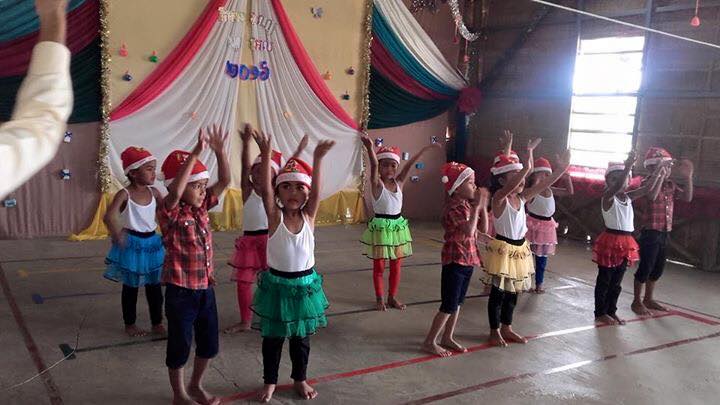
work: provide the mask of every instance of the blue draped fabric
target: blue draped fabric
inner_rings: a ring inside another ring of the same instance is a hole
[[[34,0],[5,0],[0,2],[0,42],[8,41],[33,33],[39,29],[39,21],[35,9],[35,4]],[[70,0],[68,8],[68,11],[73,10],[83,4],[87,0]]]

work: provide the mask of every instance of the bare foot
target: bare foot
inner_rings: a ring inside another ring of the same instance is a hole
[[[223,330],[223,333],[228,334],[235,334],[244,332],[250,330],[251,326],[250,323],[244,323],[240,322],[240,323],[235,324]]]
[[[392,308],[402,310],[404,310],[408,307],[394,297],[388,297],[388,305]]]
[[[611,317],[608,315],[602,315],[604,316],[596,317],[595,321],[597,324],[610,325],[615,325],[616,323],[615,319]]]
[[[616,315],[611,315],[610,317],[619,325],[625,325],[626,323],[626,321],[620,318]]]
[[[376,302],[376,310],[379,311],[387,311],[387,307],[382,298],[378,298]]]
[[[440,346],[441,346],[450,350],[454,352],[464,353],[468,351],[465,347],[461,345],[453,339],[451,338],[443,338],[440,344]]]
[[[668,309],[660,304],[656,301],[651,299],[645,299],[643,303],[647,308],[660,311],[666,312],[670,311]]]
[[[267,403],[271,400],[275,390],[276,386],[275,384],[265,384],[263,388],[258,394],[258,400],[263,403]]]
[[[294,384],[294,388],[300,397],[306,400],[310,400],[315,398],[318,396],[318,392],[311,386],[305,381],[300,381],[299,383],[297,380]]]
[[[212,395],[199,386],[194,387],[188,387],[187,391],[189,396],[200,404],[205,405],[220,405],[220,398]]]
[[[503,325],[500,330],[501,336],[508,342],[513,342],[518,343],[525,344],[529,341],[526,338],[520,335],[513,331],[511,326]]]
[[[501,334],[498,329],[492,329],[490,333],[488,342],[493,346],[503,347],[507,347],[508,345]]]
[[[174,396],[173,399],[172,404],[175,405],[199,405],[198,403],[188,396],[180,397]]]
[[[167,337],[167,333],[166,329],[163,324],[159,324],[157,325],[153,325],[151,331],[154,334],[161,337]]]
[[[139,328],[135,325],[131,325],[126,325],[125,328],[125,332],[131,337],[140,337],[145,336],[147,335],[147,331],[145,331]]]
[[[648,316],[652,314],[649,310],[642,302],[638,301],[633,301],[632,305],[631,303],[631,308],[633,312],[641,316]]]
[[[431,354],[438,355],[436,356],[443,357],[448,357],[452,355],[452,352],[449,351],[441,347],[435,343],[430,344],[426,343],[423,343],[421,347],[422,350]]]

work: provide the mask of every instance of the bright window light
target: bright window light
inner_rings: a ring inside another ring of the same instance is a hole
[[[637,94],[641,84],[644,37],[615,37],[581,40],[578,47],[573,83],[572,107],[570,121],[569,146],[573,153],[571,164],[589,167],[606,167],[609,161],[624,161],[632,146],[632,137],[637,101]]]

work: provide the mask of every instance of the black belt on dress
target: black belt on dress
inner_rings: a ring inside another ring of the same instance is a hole
[[[607,228],[606,227],[606,232],[611,234],[622,235],[632,235],[632,232],[618,230]]]
[[[140,232],[133,230],[125,228],[125,231],[129,234],[135,236],[135,237],[144,238],[144,239],[153,237],[157,233],[155,232]]]
[[[511,239],[498,234],[497,234],[495,238],[496,239],[507,243],[516,246],[522,246],[525,242],[525,238],[518,240]]]
[[[269,233],[268,229],[262,229],[260,230],[248,231],[244,231],[243,234],[245,236],[251,236],[266,235]]]
[[[537,215],[529,211],[527,211],[527,214],[531,217],[538,220],[545,221],[551,221],[552,219],[552,217],[548,217]]]
[[[293,279],[302,277],[310,275],[314,272],[314,269],[304,270],[306,271],[292,272],[281,271],[271,268],[269,268],[270,273],[276,276],[288,279]]]
[[[375,218],[390,219],[399,219],[401,216],[401,214],[390,215],[388,214],[375,214],[374,216]]]

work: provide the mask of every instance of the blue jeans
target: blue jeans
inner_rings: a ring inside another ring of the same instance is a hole
[[[547,264],[548,258],[540,256],[535,256],[535,276],[536,286],[542,285],[544,281],[544,275]]]
[[[196,346],[195,355],[200,358],[209,359],[215,357],[219,351],[218,318],[214,291],[212,286],[205,290],[192,290],[169,284],[166,286],[165,305],[165,310],[168,323],[168,337],[166,357],[166,367],[173,369],[182,368],[187,362],[191,348],[194,333]]]

